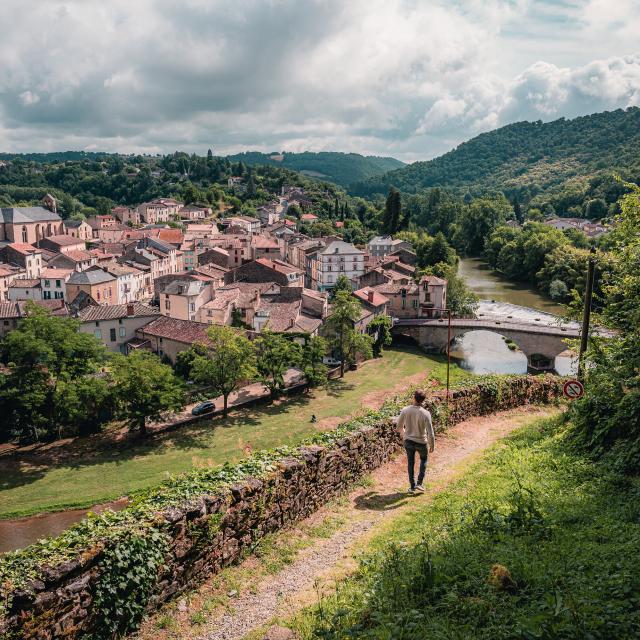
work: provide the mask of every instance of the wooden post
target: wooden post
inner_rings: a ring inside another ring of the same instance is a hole
[[[595,269],[595,248],[592,246],[588,262],[587,281],[586,280],[583,314],[580,349],[578,363],[578,377],[582,382],[584,378],[584,355],[588,346],[590,319],[592,300]]]

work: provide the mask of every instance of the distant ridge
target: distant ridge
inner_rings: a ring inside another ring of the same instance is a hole
[[[477,136],[434,160],[417,162],[377,177],[351,184],[350,191],[353,195],[372,195],[386,192],[392,186],[410,194],[436,186],[447,188],[462,194],[469,191],[474,195],[490,191],[502,191],[525,202],[541,191],[554,192],[573,188],[582,189],[586,183],[604,173],[619,173],[625,180],[640,181],[640,107],[599,113],[568,120],[563,118],[550,122],[518,122]]]
[[[241,161],[248,166],[257,164],[278,166],[297,171],[309,176],[332,182],[345,187],[350,184],[368,179],[405,166],[403,162],[391,157],[365,156],[354,153],[328,152],[303,152],[299,153],[279,152],[265,153],[251,151],[227,156],[230,161],[235,162]]]

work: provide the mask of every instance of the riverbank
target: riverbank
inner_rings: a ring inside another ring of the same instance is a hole
[[[330,429],[346,417],[366,408],[378,408],[389,394],[430,377],[441,380],[445,378],[446,364],[442,358],[430,357],[418,350],[394,348],[386,351],[383,358],[370,361],[356,371],[347,372],[344,379],[331,381],[328,387],[271,405],[238,410],[224,422],[219,419],[202,421],[153,438],[149,441],[130,442],[126,448],[109,447],[96,450],[86,450],[82,455],[64,462],[50,463],[25,462],[4,459],[0,465],[0,517],[9,518],[62,509],[87,507],[111,501],[134,492],[157,484],[171,475],[196,467],[206,467],[239,460],[253,450],[272,448],[279,445],[293,445],[316,431]],[[457,367],[452,367],[452,382],[468,375]],[[314,424],[310,420],[313,413],[319,420]],[[41,517],[37,523],[40,532],[42,523]]]

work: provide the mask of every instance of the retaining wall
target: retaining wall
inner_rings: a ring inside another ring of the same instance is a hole
[[[245,556],[260,537],[275,532],[311,514],[333,497],[346,491],[357,478],[383,464],[397,451],[400,445],[399,437],[390,419],[386,418],[373,425],[358,429],[328,446],[308,446],[297,449],[293,457],[279,460],[275,468],[263,477],[250,479],[224,488],[215,495],[203,495],[178,508],[171,508],[155,515],[154,530],[164,531],[168,541],[163,565],[154,578],[155,582],[144,604],[149,612],[186,589],[196,586],[209,576]],[[22,639],[89,638],[103,623],[94,606],[97,586],[101,579],[101,563],[111,543],[103,540],[86,548],[76,558],[54,566],[42,566],[38,576],[25,588],[11,591],[10,585],[4,585],[4,613],[0,613],[0,637]],[[444,396],[438,392],[424,404],[432,410],[437,430],[472,417],[531,403],[545,403],[557,400],[561,394],[561,382],[558,378],[521,376],[497,383],[493,381],[453,392],[448,412],[444,410]]]

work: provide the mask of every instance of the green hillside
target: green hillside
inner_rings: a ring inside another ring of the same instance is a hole
[[[473,196],[489,191],[502,191],[511,198],[516,197],[522,202],[545,199],[554,202],[561,209],[580,203],[589,195],[589,191],[603,182],[613,184],[612,176],[617,173],[626,179],[637,181],[640,177],[640,108],[633,108],[600,113],[568,120],[563,118],[552,122],[520,122],[477,136],[444,155],[430,161],[414,163],[379,177],[360,182],[351,186],[351,193],[365,196],[387,192],[391,185],[410,194],[435,186],[444,187],[463,195],[469,190]]]
[[[263,164],[279,166],[305,174],[309,176],[332,182],[344,186],[378,176],[405,166],[401,161],[390,157],[366,156],[353,153],[327,152],[278,153],[246,152],[226,157],[233,162],[242,162],[247,165]]]

